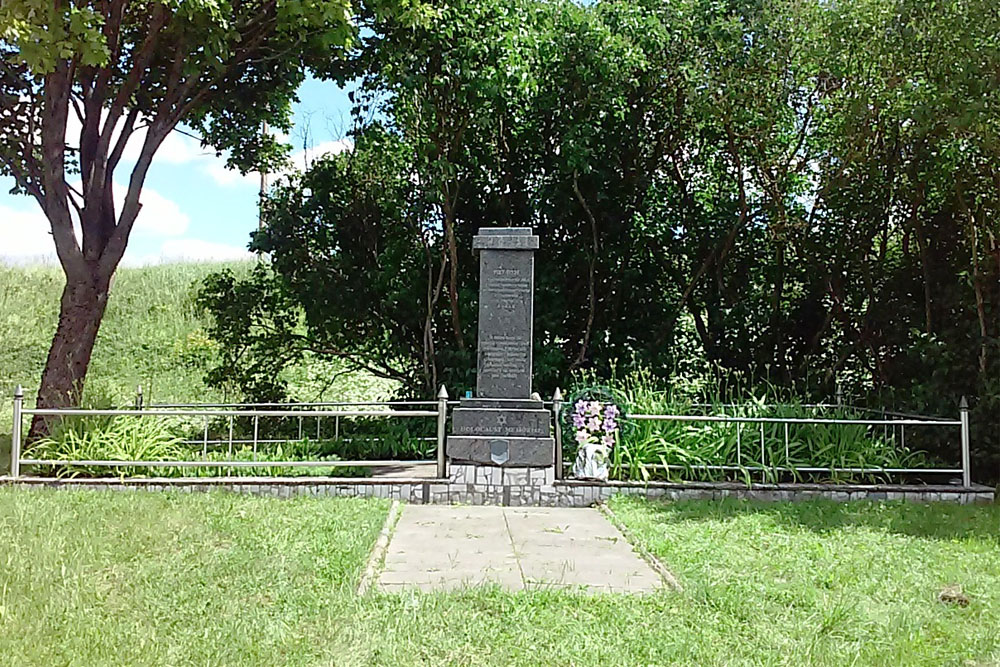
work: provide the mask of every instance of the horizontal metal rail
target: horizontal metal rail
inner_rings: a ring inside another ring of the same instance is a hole
[[[91,409],[69,408],[24,408],[24,391],[19,387],[15,392],[13,404],[13,423],[11,457],[11,477],[18,478],[22,465],[53,466],[190,468],[329,468],[391,466],[436,463],[437,478],[447,477],[447,462],[444,455],[448,398],[446,390],[442,386],[436,401],[353,402],[331,403],[323,407],[382,407],[390,409],[323,409],[319,410],[289,409],[289,404],[271,404],[285,409],[211,409],[202,404],[196,408],[152,408],[143,405],[141,391],[137,393],[136,405],[130,408]],[[100,416],[114,417],[197,418],[205,420],[202,439],[186,438],[181,441],[189,446],[201,444],[203,458],[196,460],[162,460],[158,461],[89,459],[71,460],[21,457],[22,422],[25,415],[58,418]],[[258,446],[262,444],[259,432],[260,420],[268,418],[291,418],[299,421],[299,438],[302,438],[302,421],[307,418],[316,420],[316,438],[320,439],[320,424],[324,418],[335,418],[334,438],[339,438],[340,419],[349,417],[388,418],[436,418],[437,460],[378,460],[348,461],[312,460],[274,461],[258,460]],[[213,439],[213,446],[228,444],[230,459],[234,456],[233,445],[252,444],[254,457],[249,460],[208,460],[210,419],[228,418],[228,440]],[[253,439],[242,442],[233,440],[235,418],[253,418]],[[435,410],[421,409],[399,409],[408,406],[436,406]]]
[[[189,438],[179,441],[185,445],[196,445],[200,446],[209,445],[220,445],[227,444],[240,445],[253,444],[255,441],[249,438],[228,440],[230,439],[200,439]],[[353,437],[339,437],[335,439],[341,442],[348,443],[355,441],[371,442],[392,441],[392,439],[382,438],[375,436],[355,436]],[[283,444],[296,441],[289,438],[271,438],[267,439],[261,438],[256,441],[260,445],[269,444]],[[433,436],[415,436],[408,439],[414,441],[433,442],[437,439]]]
[[[803,404],[783,403],[767,403],[763,404],[749,403],[712,403],[697,402],[688,404],[692,407],[724,407],[747,408],[760,408],[762,409],[780,407],[787,407],[807,409],[830,409],[847,407],[849,406],[827,403],[807,403]]]
[[[21,464],[63,466],[122,467],[181,467],[185,468],[216,467],[252,468],[259,467],[368,467],[431,464],[436,462],[432,460],[406,460],[322,461],[138,461],[114,460],[61,460],[20,458]]]
[[[260,410],[200,410],[144,409],[140,410],[128,409],[23,409],[22,414],[42,416],[160,416],[239,417],[387,417],[436,417],[439,412],[426,410],[399,410],[373,411],[351,410],[329,411],[301,411],[279,410],[272,411]]]
[[[199,408],[208,409],[245,407],[250,408],[297,408],[330,407],[373,406],[437,406],[437,401],[364,401],[360,402],[338,402],[266,403],[150,403],[145,405],[149,409],[179,409],[188,408],[195,409]]]
[[[643,464],[642,467],[654,469],[703,470],[732,471],[744,471],[760,472],[764,471],[787,472],[839,472],[859,474],[874,473],[917,473],[940,474],[962,474],[963,469],[937,468],[869,468],[813,467],[792,467],[778,466],[774,467],[723,465],[711,465],[703,464],[686,466],[679,464]]]
[[[891,416],[925,421],[929,420],[934,421],[942,421],[947,420],[947,418],[934,415],[926,415],[902,412],[876,408],[871,408],[845,404],[839,407],[850,410],[855,410]]]
[[[851,425],[890,425],[894,426],[917,425],[959,426],[963,423],[959,420],[883,420],[802,418],[737,417],[733,416],[720,416],[627,414],[625,418],[635,420],[681,421],[704,422],[765,423],[790,424],[828,424]]]

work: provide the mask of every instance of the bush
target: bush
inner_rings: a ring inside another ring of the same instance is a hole
[[[681,421],[627,420],[628,414],[693,415],[740,417],[855,419],[872,417],[849,408],[812,407],[768,384],[740,400],[740,384],[732,380],[711,384],[697,383],[699,395],[660,384],[649,372],[641,370],[619,377],[615,374],[608,385],[626,410],[626,426],[611,456],[612,476],[620,479],[645,480],[658,478],[713,481],[739,479],[748,483],[753,475],[770,482],[789,477],[794,479],[826,477],[839,481],[886,478],[885,474],[783,472],[776,468],[906,468],[929,467],[930,459],[925,453],[904,448],[895,430],[872,426],[848,424],[788,424],[788,446],[786,455],[785,424]],[[593,383],[593,377],[580,376],[580,384]],[[705,469],[701,466],[719,466],[727,469]]]
[[[55,425],[50,436],[36,442],[31,448],[27,455],[33,458],[64,461],[91,460],[157,461],[184,460],[189,455],[180,438],[175,435],[163,420],[150,418],[135,418],[122,416],[108,417],[65,417]],[[61,465],[45,467],[48,473],[59,477],[92,476],[103,476],[108,474],[108,467],[79,465]],[[111,469],[120,476],[146,475],[149,468],[124,466]]]

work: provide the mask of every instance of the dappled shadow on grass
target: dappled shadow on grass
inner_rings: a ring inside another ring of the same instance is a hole
[[[655,513],[655,520],[664,522],[719,521],[732,520],[749,515],[764,515],[776,524],[826,534],[840,531],[845,528],[864,528],[877,532],[938,540],[977,539],[994,542],[1000,549],[1000,505],[960,505],[942,502],[923,504],[900,502],[859,501],[843,502],[816,500],[793,502],[769,502],[734,499],[730,498],[716,501],[688,501],[666,502],[623,499],[626,503],[642,503]]]

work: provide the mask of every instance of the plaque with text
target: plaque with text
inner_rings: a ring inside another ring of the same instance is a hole
[[[527,398],[531,395],[533,287],[533,253],[516,250],[481,250],[477,385],[477,395],[481,397],[512,398]]]

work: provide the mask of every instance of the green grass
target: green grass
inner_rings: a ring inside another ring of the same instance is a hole
[[[701,619],[701,631],[716,643],[712,662],[730,654],[735,662],[843,664],[998,664],[1000,650],[1000,508],[933,504],[808,502],[763,504],[738,501],[659,504],[618,497],[611,505],[630,530],[681,579],[689,610]],[[972,603],[966,608],[949,606],[937,601],[938,592],[950,584],[959,584]]]
[[[385,501],[321,499],[282,500],[214,494],[115,493],[0,489],[0,654],[27,664],[336,664],[340,665],[453,664],[653,664],[988,665],[1000,662],[1000,508],[938,505],[804,503],[764,505],[735,502],[692,502],[663,505],[618,498],[611,504],[628,527],[680,577],[685,590],[638,597],[619,595],[593,597],[557,591],[506,593],[492,587],[451,594],[354,595],[354,587],[387,508]],[[937,591],[951,583],[961,584],[972,602],[966,609],[937,603]]]
[[[276,664],[330,661],[330,639],[339,633],[332,620],[350,597],[383,520],[388,502],[379,500],[299,499],[288,501],[221,494],[181,494],[33,491],[1,489],[0,498],[0,655],[21,664]]]
[[[215,344],[206,334],[206,322],[194,306],[196,285],[209,273],[228,268],[239,274],[250,269],[251,262],[203,263],[175,263],[120,269],[116,274],[87,377],[88,404],[132,405],[137,384],[143,387],[146,402],[220,402],[239,398],[203,382],[204,372],[214,360]],[[53,266],[0,266],[0,471],[7,471],[11,428],[11,398],[18,383],[26,388],[26,405],[32,405],[58,317],[58,304],[65,279],[60,268]],[[373,400],[385,398],[391,393],[392,385],[380,379],[357,373],[339,374],[343,369],[335,363],[314,361],[288,370],[285,378],[297,400]]]
[[[224,268],[242,272],[249,263],[175,263],[144,267],[120,269],[116,275],[88,375],[89,391],[131,404],[137,384],[142,384],[149,399],[160,400],[222,399],[222,393],[204,386],[196,366],[213,350],[193,303],[193,285],[209,273]],[[22,383],[30,393],[36,389],[57,321],[59,301],[64,281],[61,269],[51,266],[14,267],[0,266],[0,389],[4,403],[8,401],[15,386]]]

